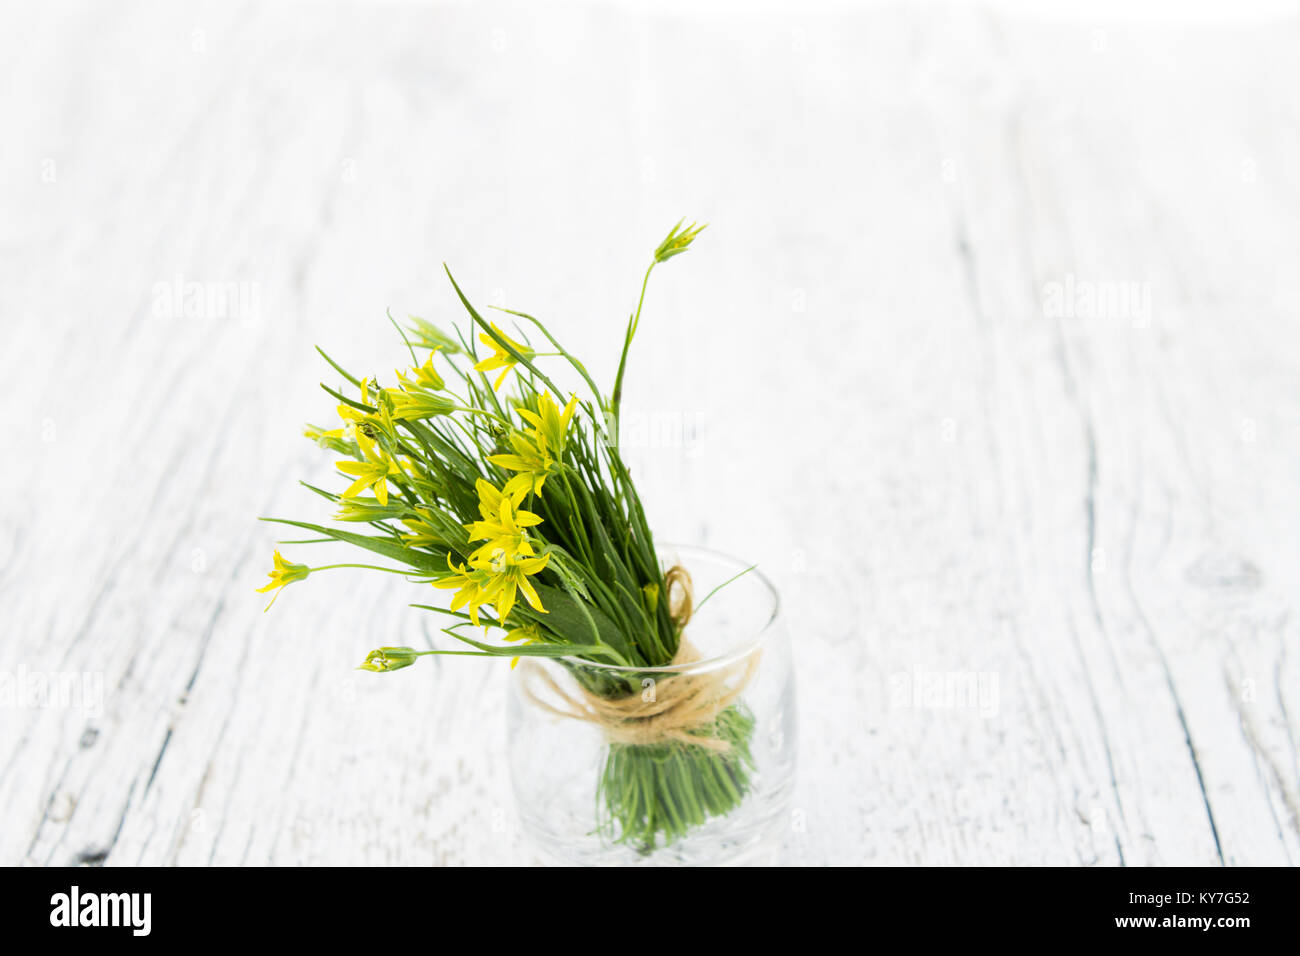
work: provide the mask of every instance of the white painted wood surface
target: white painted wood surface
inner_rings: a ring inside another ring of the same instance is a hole
[[[797,651],[801,692],[801,784],[783,855],[789,863],[1291,864],[1300,858],[1300,669],[1294,587],[1300,568],[1300,106],[1295,17],[1221,26],[1045,20],[990,9],[811,6],[692,15],[689,5],[251,5],[60,2],[6,6],[0,39],[0,317],[8,431],[0,503],[0,864],[433,864],[530,862],[515,822],[502,755],[504,665],[446,658],[381,678],[350,669],[375,644],[425,641],[416,585],[346,571],[290,587],[267,615],[260,594],[276,532],[255,517],[325,515],[297,478],[330,481],[330,458],[297,436],[301,422],[330,420],[317,342],[354,367],[385,374],[403,358],[383,311],[459,318],[438,263],[448,260],[474,298],[540,314],[608,381],[647,254],[680,214],[712,222],[695,249],[657,274],[629,376],[640,482],[660,535],[751,556],[780,584]],[[173,283],[245,283],[243,305],[167,309]],[[70,693],[23,694],[44,674]]]

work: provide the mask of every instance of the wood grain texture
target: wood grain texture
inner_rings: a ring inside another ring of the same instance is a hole
[[[531,862],[513,813],[503,757],[505,667],[452,657],[379,678],[350,669],[374,645],[430,640],[416,585],[346,571],[291,587],[267,615],[259,594],[276,534],[257,515],[324,516],[297,478],[331,483],[330,458],[297,436],[302,422],[331,419],[314,344],[381,376],[402,360],[383,311],[458,319],[440,264],[447,260],[473,299],[537,313],[608,382],[647,253],[682,213],[713,223],[692,252],[657,273],[628,378],[629,442],[648,511],[661,539],[702,543],[757,560],[780,587],[796,646],[801,700],[800,789],[783,852],[787,863],[1291,864],[1300,858],[1300,670],[1294,583],[1300,570],[1300,151],[1296,20],[1214,26],[1042,21],[996,10],[821,6],[701,15],[684,6],[246,5],[52,3],[7,10],[0,34],[0,366],[9,405],[0,532],[0,864],[410,864]],[[168,288],[192,282],[237,299],[168,306]],[[69,693],[16,694],[44,675]]]

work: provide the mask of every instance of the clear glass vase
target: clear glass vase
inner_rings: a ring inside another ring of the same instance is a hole
[[[690,576],[695,606],[682,636],[691,651],[667,667],[621,668],[575,659],[526,658],[513,670],[508,705],[508,749],[514,795],[521,824],[547,862],[592,865],[706,865],[774,862],[789,819],[796,759],[795,686],[789,641],[773,586],[746,563],[704,548],[660,547],[664,568],[683,567]],[[609,717],[609,708],[625,715],[627,706],[654,717]]]

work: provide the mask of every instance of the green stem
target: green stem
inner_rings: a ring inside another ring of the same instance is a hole
[[[619,439],[619,410],[621,405],[622,387],[630,345],[637,329],[645,298],[649,278],[658,261],[652,261],[645,274],[636,311],[629,321],[610,404],[611,423],[609,427],[612,444],[617,446]]]
[[[409,576],[427,576],[425,575],[417,575],[411,570],[395,569],[369,565],[365,564],[347,563],[336,564],[317,567],[309,569],[309,573],[331,569],[348,568],[367,569],[381,571]]]

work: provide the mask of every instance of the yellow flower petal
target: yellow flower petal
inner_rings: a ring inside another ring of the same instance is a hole
[[[366,489],[369,485],[369,479],[365,477],[360,477],[349,486],[342,494],[342,498],[351,498],[356,496]]]
[[[519,588],[524,594],[530,606],[535,610],[543,613],[547,613],[545,608],[542,605],[539,597],[532,583],[525,577],[521,576],[518,582]]]

